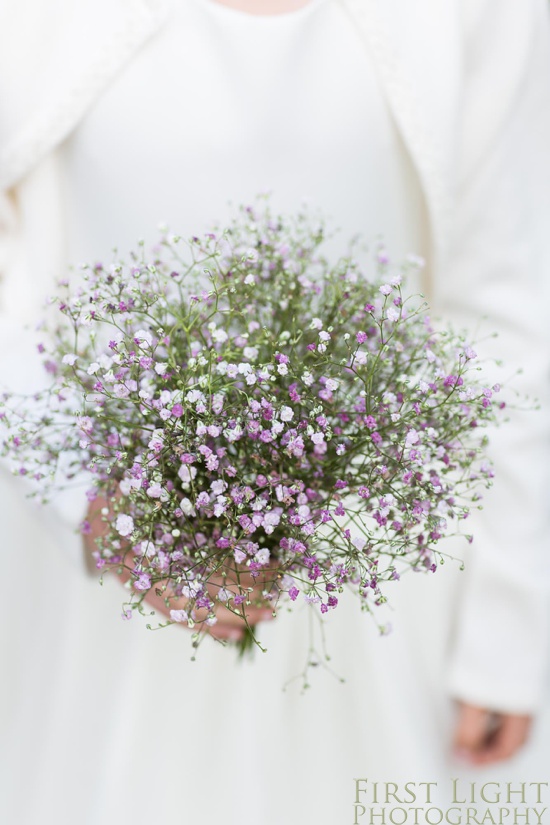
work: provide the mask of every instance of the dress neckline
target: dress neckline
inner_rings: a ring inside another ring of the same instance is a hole
[[[215,0],[197,0],[198,3],[205,8],[226,17],[228,19],[232,18],[237,21],[250,21],[259,26],[271,25],[278,23],[284,23],[305,18],[315,9],[321,5],[327,0],[310,0],[303,6],[297,9],[274,14],[256,14],[226,5]]]

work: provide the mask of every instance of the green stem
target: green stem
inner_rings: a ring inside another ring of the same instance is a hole
[[[235,643],[238,653],[239,660],[242,660],[247,655],[251,658],[257,643],[254,635],[255,625],[250,626],[246,626],[242,637],[239,641]]]

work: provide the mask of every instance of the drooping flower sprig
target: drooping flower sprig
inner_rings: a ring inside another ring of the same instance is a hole
[[[432,327],[422,296],[408,296],[403,282],[422,262],[412,257],[398,268],[376,249],[371,272],[364,272],[350,254],[331,265],[321,254],[327,228],[304,210],[293,216],[273,215],[268,204],[241,207],[228,228],[187,240],[166,235],[150,257],[140,248],[127,263],[83,267],[77,284],[62,282],[56,304],[58,317],[40,347],[52,386],[28,400],[5,394],[0,414],[9,427],[3,448],[13,459],[16,472],[33,480],[43,498],[73,476],[88,477],[88,500],[110,502],[103,510],[104,530],[94,553],[98,568],[124,570],[132,583],[122,614],[128,619],[153,591],[162,597],[170,622],[183,622],[198,631],[216,622],[220,604],[246,619],[246,609],[259,585],[263,600],[274,607],[304,600],[323,615],[337,607],[345,587],[356,592],[366,612],[385,601],[388,587],[406,568],[435,571],[445,536],[458,533],[493,476],[485,454],[485,426],[497,419],[496,387],[479,382],[474,349],[457,333]]]

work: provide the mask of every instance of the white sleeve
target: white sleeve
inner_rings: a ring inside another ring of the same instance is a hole
[[[511,411],[510,421],[491,435],[491,455],[495,470],[494,488],[486,493],[483,511],[472,516],[471,530],[475,537],[467,562],[447,676],[450,694],[465,701],[501,711],[531,712],[543,701],[549,648],[548,619],[550,564],[549,438],[550,424],[549,382],[550,377],[550,57],[548,9],[545,0],[463,0],[466,36],[464,104],[459,183],[450,249],[446,263],[438,275],[437,304],[443,314],[466,327],[498,332],[498,338],[482,340],[476,348],[479,354],[500,357],[506,365],[498,372],[509,377],[518,369],[524,371],[510,383],[541,402],[540,411]]]
[[[16,204],[11,192],[0,192],[0,392],[5,390],[20,393],[32,393],[48,385],[48,381],[37,347],[41,336],[35,331],[31,318],[33,305],[40,304],[46,296],[47,285],[42,291],[39,284],[34,284],[25,271],[20,258],[22,245]],[[57,530],[64,536],[63,543],[71,547],[72,562],[83,571],[87,567],[81,541],[67,542],[66,537],[71,530],[75,535],[85,515],[87,507],[84,479],[80,478],[71,488],[52,495],[50,503],[44,507],[29,501],[29,518],[37,519],[45,530]],[[19,489],[21,496],[27,495],[30,491],[29,483],[12,475],[12,462],[8,459],[0,459],[0,473],[13,477],[11,484]],[[0,521],[3,504],[0,500]],[[29,294],[32,288],[35,294]]]

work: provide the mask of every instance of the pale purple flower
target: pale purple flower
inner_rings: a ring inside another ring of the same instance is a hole
[[[147,488],[147,495],[151,498],[158,499],[162,497],[164,492],[162,486],[159,482],[155,482]]]
[[[189,517],[191,516],[195,516],[196,514],[194,507],[192,503],[189,498],[184,497],[181,501],[180,504],[181,509],[185,515]]]
[[[170,612],[170,619],[174,622],[183,623],[187,623],[189,617],[187,611],[183,609],[171,609]]]
[[[144,555],[149,558],[154,557],[157,553],[157,549],[154,543],[150,541],[143,541],[139,546],[139,551]]]
[[[215,414],[218,414],[222,412],[224,401],[224,395],[220,393],[215,393],[212,398],[212,409]]]
[[[140,573],[139,577],[134,583],[134,588],[141,591],[149,590],[151,587],[151,576],[147,573]]]
[[[134,521],[132,517],[126,514],[119,514],[116,519],[115,528],[120,535],[124,537],[129,537],[132,533],[134,529]]]
[[[260,548],[257,552],[254,557],[255,561],[261,565],[265,565],[269,562],[270,556],[270,551],[266,548]]]
[[[197,470],[194,466],[186,464],[182,464],[178,470],[178,476],[183,483],[183,484],[188,485],[195,478],[197,474]]]
[[[410,447],[419,442],[419,436],[418,432],[414,429],[410,429],[406,435],[405,444],[406,447]]]
[[[153,339],[151,332],[147,330],[141,329],[133,334],[134,340],[139,347],[143,349],[151,347]]]

